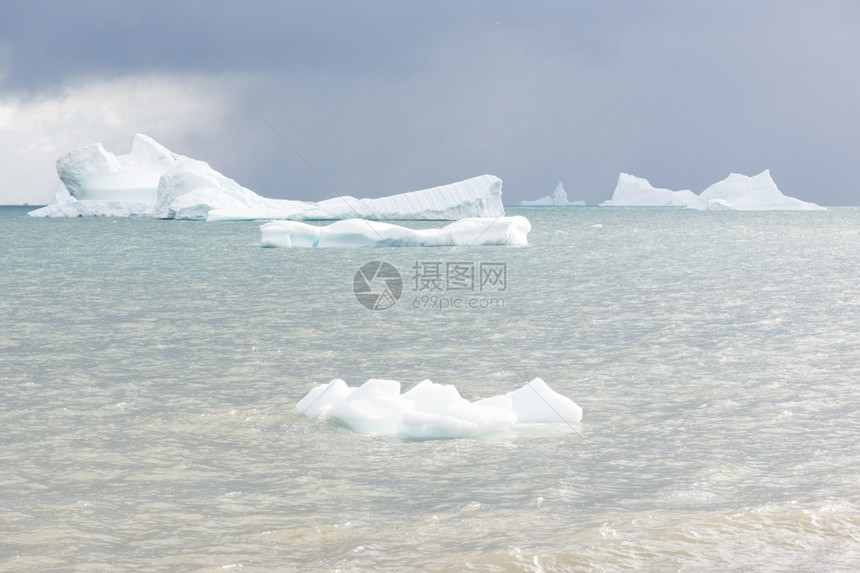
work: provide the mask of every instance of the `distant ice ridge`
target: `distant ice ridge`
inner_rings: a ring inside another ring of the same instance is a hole
[[[337,420],[358,433],[395,435],[410,439],[435,439],[468,437],[507,430],[517,424],[552,423],[576,423],[581,421],[582,409],[570,399],[555,392],[541,378],[536,378],[519,389],[509,393],[471,402],[461,397],[455,386],[438,384],[426,379],[402,395],[400,383],[393,380],[371,379],[358,387],[349,387],[341,378],[315,387],[296,405],[296,411],[310,418]]]
[[[769,170],[765,170],[761,174],[751,177],[732,173],[725,179],[710,186],[700,194],[697,202],[687,206],[696,209],[719,210],[724,209],[747,210],[826,210],[826,208],[816,204],[789,197],[780,192],[770,175]]]
[[[552,195],[547,196],[531,201],[525,200],[520,203],[521,206],[585,206],[585,201],[569,201],[568,196],[563,186],[562,182],[559,182],[556,187]]]
[[[330,199],[316,203],[262,197],[213,169],[206,163],[174,153],[145,135],[136,134],[129,154],[117,156],[107,151],[99,142],[71,152],[57,159],[57,171],[62,183],[54,204],[29,212],[33,217],[120,216],[153,216],[159,218],[215,221],[228,220],[284,219],[297,220],[336,220],[350,218],[362,218],[378,220],[456,220],[475,217],[500,217],[505,214],[501,199],[502,181],[489,174],[446,185],[374,199],[358,199],[347,196]]]
[[[612,199],[600,203],[600,206],[670,206],[701,210],[825,210],[824,207],[787,196],[779,191],[768,170],[751,177],[732,173],[725,179],[710,186],[698,196],[690,190],[674,191],[667,189],[655,188],[645,179],[624,173],[620,174]]]
[[[363,219],[348,219],[321,226],[294,221],[274,221],[261,225],[261,247],[418,247],[498,245],[521,246],[527,245],[527,236],[532,227],[528,220],[521,216],[494,218],[472,218],[459,220],[440,228],[414,230],[394,224]]]
[[[684,207],[697,200],[697,196],[691,190],[675,191],[667,189],[653,187],[646,179],[637,177],[626,173],[620,173],[612,198],[599,204],[601,206],[665,206]]]
[[[502,181],[493,175],[483,175],[455,183],[385,197],[357,199],[350,196],[342,196],[314,203],[305,203],[261,198],[263,202],[252,201],[248,207],[238,204],[216,208],[208,213],[207,220],[246,220],[269,219],[306,220],[336,220],[352,218],[379,220],[458,220],[466,218],[477,218],[500,217],[505,214],[501,199]]]

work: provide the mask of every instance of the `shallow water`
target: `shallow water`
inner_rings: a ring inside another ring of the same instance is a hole
[[[665,209],[511,209],[531,220],[530,246],[420,249],[260,249],[258,223],[202,223],[140,219],[39,220],[26,217],[26,210],[3,208],[0,222],[0,571],[241,570],[679,570],[852,571],[860,561],[860,267],[860,209],[781,213],[712,213]],[[537,376],[584,408],[581,424],[528,427],[475,439],[418,441],[355,434],[342,426],[296,416],[293,406],[314,385],[340,376],[353,386],[373,377],[398,379],[406,389],[424,378],[455,385],[467,400],[508,392]],[[433,308],[414,287],[415,263],[503,263],[506,290],[444,291],[445,300],[496,301],[487,308]],[[368,311],[352,295],[353,275],[362,264],[378,258],[396,266],[404,279],[403,297],[388,310]]]

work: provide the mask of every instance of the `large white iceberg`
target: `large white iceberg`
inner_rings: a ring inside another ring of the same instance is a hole
[[[142,134],[135,134],[130,153],[118,156],[105,150],[101,143],[96,143],[68,153],[59,158],[56,165],[58,176],[72,197],[78,200],[118,201],[144,203],[154,203],[160,176],[175,164],[179,157],[152,139]]]
[[[171,168],[182,156],[175,154],[151,138],[142,134],[135,134],[130,153],[118,156],[106,150],[101,143],[92,144],[65,154],[56,161],[56,169],[61,182],[60,187],[55,196],[55,203],[33,211],[29,215],[40,217],[151,216],[161,175]]]
[[[517,390],[505,394],[470,402],[462,397],[454,385],[440,385],[426,379],[401,395],[401,384],[395,380],[372,379],[357,387],[349,387],[342,379],[336,379],[327,384],[318,385],[296,404],[296,412],[311,418],[336,420],[358,433],[396,435],[410,439],[430,439],[470,437],[509,429],[517,424],[560,423],[576,423],[581,421],[582,409],[570,399],[555,392],[541,378],[536,378]]]
[[[499,245],[522,246],[527,244],[527,236],[531,228],[529,221],[521,216],[494,218],[471,218],[453,222],[441,228],[423,229],[416,230],[388,223],[363,219],[349,219],[335,222],[322,226],[295,221],[277,220],[261,225],[261,247],[422,247]]]
[[[770,174],[768,169],[752,177],[733,173],[723,180],[710,186],[698,196],[690,190],[674,191],[667,189],[654,188],[647,180],[624,173],[620,174],[612,199],[602,202],[599,206],[658,206],[662,207],[669,206],[700,210],[739,210],[743,211],[764,210],[825,210],[824,207],[787,196],[780,192]]]
[[[456,220],[473,217],[502,217],[504,213],[501,197],[502,181],[490,174],[451,184],[375,199],[358,199],[347,196],[330,199],[316,203],[263,197],[218,172],[205,163],[172,152],[145,135],[137,134],[134,138],[130,154],[115,156],[98,143],[68,153],[57,160],[57,172],[65,188],[64,199],[29,213],[38,217],[101,216],[154,216],[160,218],[216,221],[225,220],[287,219],[296,220],[335,220],[355,217],[378,220]]]
[[[684,207],[697,200],[697,196],[691,190],[674,191],[667,189],[653,187],[648,180],[621,172],[619,176],[612,198],[599,204],[601,206],[661,206]]]
[[[585,206],[585,201],[569,201],[567,193],[564,188],[562,182],[559,182],[554,190],[553,194],[534,200],[524,200],[519,204],[522,206]]]
[[[719,210],[725,209],[749,211],[756,210],[826,210],[826,208],[815,204],[784,195],[777,187],[770,174],[768,169],[753,177],[732,173],[725,179],[710,186],[699,195],[698,201],[687,206],[696,209]]]

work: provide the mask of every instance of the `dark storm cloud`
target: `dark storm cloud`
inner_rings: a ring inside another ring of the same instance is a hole
[[[114,2],[110,1],[64,2],[17,2],[0,7],[0,36],[13,53],[6,83],[11,88],[41,87],[81,75],[125,74],[150,71],[220,73],[224,71],[294,73],[320,72],[342,73],[409,72],[399,67],[405,52],[419,48],[432,39],[437,29],[457,23],[461,10],[438,11],[404,2],[216,2],[196,0],[182,1]]]
[[[260,194],[313,199],[332,195],[329,184],[342,193],[370,196],[414,189],[490,172],[504,178],[506,201],[548,194],[561,179],[572,198],[595,203],[610,196],[620,170],[648,178],[657,186],[699,191],[733,171],[753,175],[768,167],[784,193],[824,204],[857,204],[860,80],[854,70],[860,49],[860,8],[853,2],[720,2],[427,2],[272,2],[22,3],[0,6],[0,90],[33,95],[84,79],[155,73],[212,77],[231,105],[208,131],[165,142],[183,154],[204,159]],[[280,138],[287,139],[327,180],[322,182]]]

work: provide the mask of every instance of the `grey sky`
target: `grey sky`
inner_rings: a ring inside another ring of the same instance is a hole
[[[134,132],[145,132],[178,153],[200,159],[264,196],[319,200],[334,195],[376,196],[429,187],[489,172],[502,178],[506,203],[547,195],[562,180],[571,198],[596,203],[610,197],[620,171],[648,178],[655,186],[698,191],[734,172],[752,175],[768,168],[783,193],[825,205],[860,205],[860,73],[860,4],[852,1],[458,2],[54,2],[1,0],[0,5],[0,203],[47,203],[55,188],[54,159],[70,148],[101,140],[114,153],[127,153]],[[286,139],[326,180],[317,176],[280,138]]]

